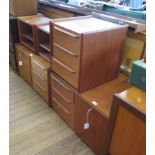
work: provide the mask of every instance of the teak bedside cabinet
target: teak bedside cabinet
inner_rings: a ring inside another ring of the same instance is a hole
[[[32,51],[34,52],[32,53],[36,53],[36,33],[35,29],[37,25],[39,25],[48,24],[50,19],[40,15],[36,15],[34,16],[28,16],[18,17],[18,22],[19,36],[20,42]]]
[[[52,42],[53,50],[51,68],[54,72],[60,76],[80,92],[87,90],[114,79],[117,78],[119,73],[123,48],[127,30],[128,25],[120,25],[109,22],[90,16],[86,16],[84,17],[74,17],[63,19],[57,19],[50,22],[51,33],[52,37]]]
[[[51,54],[50,41],[50,35],[49,24],[45,25],[43,25],[37,26],[36,31],[36,53],[43,57],[43,58],[49,62],[50,62],[51,58]]]

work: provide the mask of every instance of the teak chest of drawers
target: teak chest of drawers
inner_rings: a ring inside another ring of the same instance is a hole
[[[53,49],[51,66],[52,70],[75,88],[80,92],[87,90],[114,79],[118,77],[121,60],[122,53],[122,49],[124,44],[127,29],[127,25],[120,25],[104,21],[100,19],[94,18],[91,16],[84,17],[74,17],[67,19],[58,19],[50,22],[51,33],[53,37],[52,38],[52,49]]]
[[[34,54],[31,58],[31,68],[32,78],[33,88],[42,96],[45,101],[49,103],[50,98],[49,96],[50,92],[49,85],[49,75],[50,63],[49,63],[42,58],[42,57],[35,55]]]
[[[32,53],[36,53],[36,26],[39,25],[48,24],[50,19],[40,15],[33,15],[35,16],[30,16],[18,17],[18,24],[19,34],[19,38],[21,43],[32,51],[34,52]]]
[[[53,73],[50,74],[51,93],[51,100],[52,106],[55,110],[67,123],[70,126],[74,129],[74,117],[75,109],[74,100],[74,96],[75,92],[74,89],[63,80],[55,74]]]

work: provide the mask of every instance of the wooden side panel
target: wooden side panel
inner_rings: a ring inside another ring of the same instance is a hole
[[[114,79],[117,78],[119,73],[122,55],[122,51],[124,44],[125,39],[126,37],[126,33],[127,29],[125,28],[120,28],[122,29],[105,30],[107,31],[93,33],[91,34],[84,34],[83,37],[83,46],[82,50],[81,59],[80,81],[79,92],[81,92],[96,86]]]
[[[88,121],[90,125],[89,129],[84,130],[84,123],[86,123],[87,115],[87,110],[91,108],[80,96],[76,95],[75,96],[75,107],[76,111],[75,112],[75,130],[76,132],[85,143],[90,146],[91,149],[98,155],[103,155],[104,153],[104,144],[106,135],[107,123],[108,123],[107,119],[95,110],[94,109],[90,112]]]
[[[18,17],[21,16],[36,15],[38,12],[38,0],[9,0],[9,13],[13,15]]]
[[[136,116],[123,107],[121,106],[119,106],[117,115],[114,128],[109,152],[112,154],[110,155],[145,155],[146,153],[146,126],[145,122],[144,122]]]

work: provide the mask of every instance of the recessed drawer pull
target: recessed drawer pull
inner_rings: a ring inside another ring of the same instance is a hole
[[[31,60],[35,62],[33,63],[35,63],[40,67],[43,69],[46,69],[36,61],[35,60]]]
[[[54,46],[55,46],[60,49],[71,55],[75,57],[78,57],[78,55],[74,53],[73,53],[59,45],[55,43],[54,42]]]
[[[69,115],[70,115],[70,111],[69,113],[57,100],[53,97],[51,98],[55,101],[53,102],[56,102],[58,108],[60,108],[66,113]]]
[[[46,89],[41,86],[37,81],[33,80],[33,82],[39,86],[43,91],[46,91]]]
[[[70,72],[74,74],[75,72],[76,74],[76,72],[67,66],[62,63],[56,59],[53,60],[55,61],[64,68]]]
[[[80,37],[76,35],[66,31],[57,27],[55,27],[53,28],[63,33],[75,38],[79,38]]]
[[[34,70],[32,72],[43,80],[46,81],[46,79],[44,78],[38,73]]]
[[[71,92],[73,91],[67,87],[60,81],[53,76],[51,77],[56,81],[63,87],[67,90]]]
[[[68,100],[59,92],[53,87],[52,88],[58,95],[62,97],[64,101],[70,104],[72,103]]]

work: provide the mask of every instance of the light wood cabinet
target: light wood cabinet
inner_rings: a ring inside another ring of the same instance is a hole
[[[50,96],[49,98],[50,93],[49,84],[50,86],[49,82],[50,84],[49,78],[49,74],[50,64],[40,56],[34,55],[31,58],[31,68],[32,78],[32,82],[33,88],[37,91],[40,96],[42,96],[45,101],[49,104],[50,102]]]
[[[113,101],[111,112],[109,130],[109,135],[110,139],[109,144],[109,153],[112,155],[145,155],[146,153],[146,93],[142,90],[136,87],[133,87],[121,93],[115,95]]]
[[[16,54],[17,66],[19,75],[30,85],[32,85],[31,74],[31,61],[30,59],[32,52],[21,44],[16,44],[15,48]]]
[[[67,19],[59,19],[51,21],[50,25],[52,38],[52,44],[53,50],[51,67],[52,71],[59,75],[61,77],[67,82],[80,92],[82,92],[88,89],[92,88],[109,81],[114,79],[118,77],[122,54],[122,50],[124,43],[126,35],[127,27],[126,25],[120,25],[108,22],[100,19],[94,18],[91,16],[84,17],[75,17]]]

